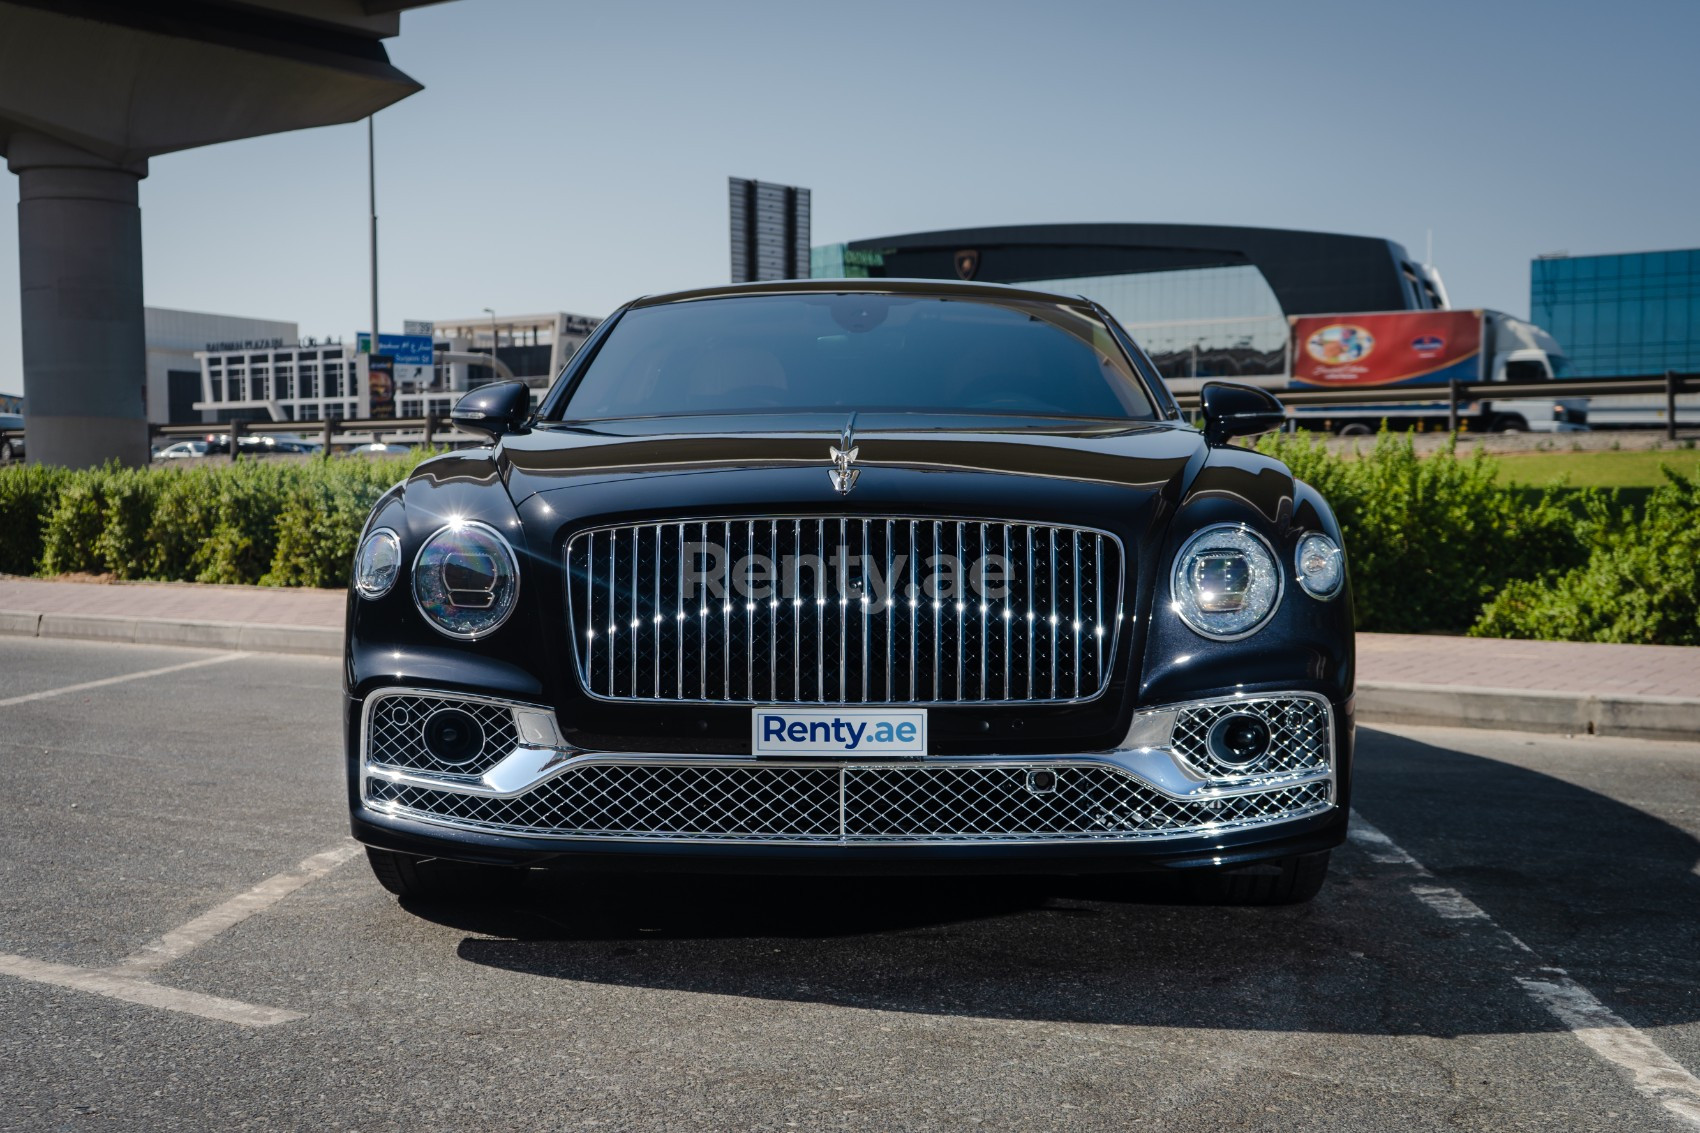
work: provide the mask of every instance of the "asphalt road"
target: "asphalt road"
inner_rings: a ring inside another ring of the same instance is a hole
[[[1038,1129],[1673,1130],[1700,1050],[1700,745],[1408,728],[1360,731],[1357,814],[1392,841],[1349,844],[1316,902],[1293,909],[1239,910],[1185,905],[1157,885],[1061,880],[565,880],[537,885],[514,907],[458,910],[398,904],[355,856],[300,874],[299,862],[348,846],[339,773],[335,661],[0,637],[0,754],[7,810],[0,824],[0,1128]],[[1614,1015],[1605,1032],[1575,1032],[1548,1001],[1566,978]],[[206,1018],[208,1003],[287,1014],[269,1026]],[[114,965],[146,978],[101,984]],[[163,937],[154,959],[120,964]]]

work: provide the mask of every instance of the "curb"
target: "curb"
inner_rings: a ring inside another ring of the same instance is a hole
[[[275,652],[331,656],[342,655],[343,630],[339,628],[214,621],[185,621],[114,615],[71,614],[0,610],[0,634],[53,638],[104,641],[129,644],[183,646],[261,652]]]
[[[1520,689],[1481,688],[1389,682],[1359,682],[1356,693],[1356,716],[1360,722],[1462,727],[1671,740],[1700,741],[1700,700],[1672,697],[1595,695]],[[339,628],[208,621],[179,621],[130,616],[49,613],[0,610],[0,635],[302,654],[341,657],[344,631]]]
[[[1480,688],[1389,682],[1360,682],[1357,686],[1356,716],[1360,722],[1487,728],[1547,733],[1584,734],[1670,740],[1700,741],[1700,701],[1676,697],[1583,694],[1521,689]]]

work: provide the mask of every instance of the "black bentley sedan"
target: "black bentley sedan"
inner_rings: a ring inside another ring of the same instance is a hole
[[[524,384],[490,384],[465,396],[453,418],[490,445],[428,460],[377,503],[360,541],[348,605],[345,754],[353,829],[382,884],[403,896],[491,893],[532,867],[853,872],[1171,872],[1209,900],[1260,905],[1309,899],[1346,829],[1353,734],[1354,639],[1339,530],[1327,503],[1279,462],[1228,442],[1280,426],[1282,406],[1264,391],[1217,382],[1202,390],[1202,430],[1185,419],[1144,353],[1103,309],[1088,300],[1001,286],[889,280],[812,280],[735,286],[641,298],[605,320],[534,409]]]

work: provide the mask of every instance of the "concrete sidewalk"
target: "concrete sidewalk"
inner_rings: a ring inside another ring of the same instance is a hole
[[[1358,711],[1365,722],[1414,723],[1700,740],[1700,648],[1508,640],[1359,633]],[[79,583],[0,577],[0,634],[340,655],[345,604],[344,591],[159,583]]]

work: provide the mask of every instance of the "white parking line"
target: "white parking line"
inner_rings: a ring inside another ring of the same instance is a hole
[[[293,870],[275,875],[249,890],[217,906],[120,961],[109,970],[115,973],[133,976],[149,974],[192,951],[216,935],[271,906],[310,882],[323,876],[361,852],[359,844],[351,844],[316,854],[303,861]]]
[[[1511,974],[1520,987],[1597,1055],[1627,1072],[1635,1089],[1684,1122],[1700,1129],[1700,1081],[1642,1032],[1611,1011],[1587,989],[1570,978],[1563,969],[1533,964],[1534,952],[1516,936],[1499,927],[1488,914],[1456,889],[1438,885],[1428,869],[1354,811],[1351,817],[1350,838],[1377,863],[1407,867],[1419,881],[1411,886],[1411,893],[1443,919],[1480,923],[1480,931],[1490,932],[1528,966]]]
[[[252,1005],[233,1000],[165,987],[148,981],[103,971],[39,961],[0,952],[0,972],[28,980],[87,992],[128,1002],[186,1013],[214,1020],[258,1027],[293,1021],[303,1017],[301,1013]]]
[[[112,685],[235,660],[250,656],[247,652],[233,652],[159,668],[137,672],[1,699],[0,707],[4,707]]]
[[[347,844],[313,855],[289,871],[277,875],[204,913],[107,969],[99,970],[45,962],[0,952],[0,972],[35,982],[70,988],[125,1001],[253,1027],[268,1026],[304,1018],[301,1013],[165,987],[145,978],[173,960],[183,957],[218,934],[269,907],[360,853],[360,845]]]

